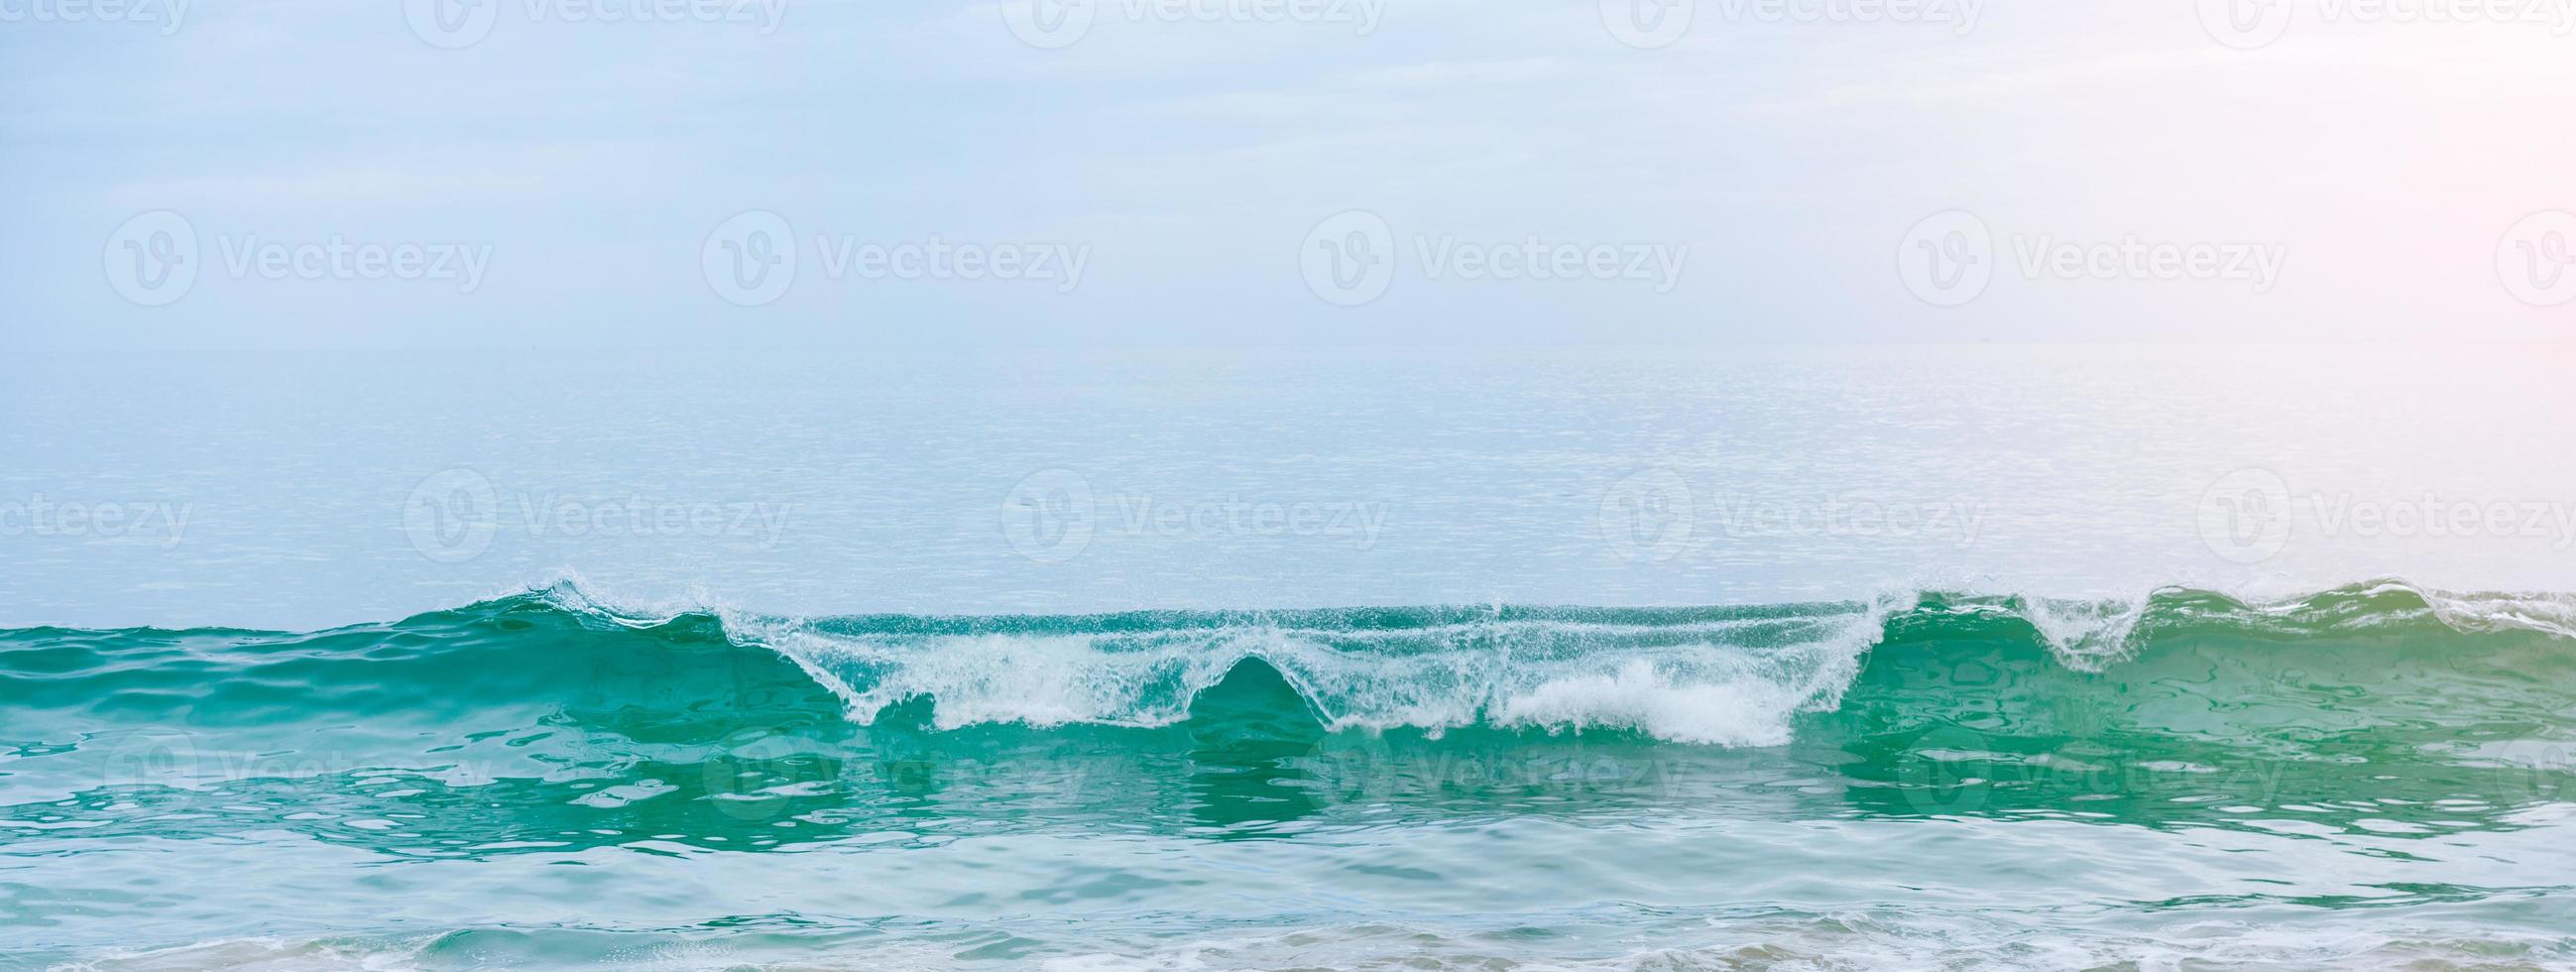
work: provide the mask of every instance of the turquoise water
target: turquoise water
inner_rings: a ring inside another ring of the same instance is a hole
[[[1468,607],[1083,615],[769,617],[726,610],[639,616],[564,584],[389,622],[312,631],[20,628],[0,632],[0,940],[11,964],[144,968],[541,967],[1583,968],[2168,967],[2273,962],[2305,967],[2518,968],[2575,965],[2576,601],[2557,596],[2441,593],[2386,580],[2263,603],[2174,587],[2131,602],[1927,593],[1862,601],[1689,608]]]
[[[2576,968],[2576,451],[2560,447],[2576,397],[2564,351],[2462,348],[1483,350],[923,354],[0,356],[0,706],[0,967],[1154,969]]]

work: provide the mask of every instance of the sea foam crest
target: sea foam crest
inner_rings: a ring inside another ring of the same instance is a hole
[[[949,729],[983,723],[1161,726],[1185,720],[1193,701],[1246,661],[1270,666],[1333,728],[1444,730],[1477,724],[1550,729],[1619,728],[1684,742],[1755,746],[1785,743],[1795,714],[1835,707],[1882,629],[1889,603],[1789,615],[1643,624],[1540,618],[1495,619],[1389,629],[1302,626],[1288,621],[1122,632],[929,634],[846,630],[807,621],[752,624],[744,633],[796,661],[847,701],[852,718],[865,723],[908,699],[932,698],[934,726]]]
[[[1444,730],[1478,724],[1551,730],[1624,729],[1678,742],[1750,747],[1785,744],[1797,714],[1835,709],[1869,653],[1897,623],[1955,635],[1963,624],[2010,624],[2035,635],[2063,665],[2097,672],[2133,656],[2154,631],[2199,625],[2240,635],[2290,638],[2434,622],[2460,632],[2526,630],[2576,639],[2576,599],[2565,595],[2431,593],[2399,581],[2374,581],[2295,598],[2250,600],[2170,587],[2133,599],[2066,600],[2013,594],[1904,593],[1857,602],[1720,609],[1495,609],[1481,618],[1442,608],[1395,623],[1352,622],[1337,612],[1182,613],[1114,624],[1092,618],[943,619],[903,617],[791,619],[709,607],[735,642],[776,651],[844,701],[851,719],[865,725],[903,703],[928,698],[934,727],[949,730],[980,724],[1162,726],[1184,721],[1197,698],[1248,661],[1273,668],[1331,728]],[[558,606],[637,625],[669,618],[611,610],[571,580],[534,592]]]

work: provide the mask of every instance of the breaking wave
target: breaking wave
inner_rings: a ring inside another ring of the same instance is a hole
[[[659,615],[604,606],[571,581],[383,624],[310,632],[23,629],[1,632],[0,683],[20,705],[148,710],[159,704],[214,705],[241,718],[290,703],[272,690],[292,684],[295,712],[437,713],[580,693],[591,705],[705,713],[715,698],[738,704],[746,692],[811,708],[825,692],[851,724],[915,718],[940,731],[980,725],[1161,727],[1188,720],[1201,698],[1248,664],[1271,669],[1327,729],[1631,731],[1674,742],[1738,746],[1783,745],[1801,714],[1833,711],[1866,664],[1903,664],[1935,645],[1968,642],[2034,649],[2071,672],[2101,672],[2162,646],[2212,638],[2287,646],[2325,639],[2450,639],[2508,635],[2554,642],[2576,639],[2576,599],[2556,594],[2444,593],[2381,580],[2280,600],[2248,601],[2209,591],[2170,587],[2130,600],[2057,600],[2014,594],[1915,593],[1851,602],[1676,608],[1427,607],[1238,612],[1138,612],[1076,616],[867,616],[788,618],[701,609]],[[168,684],[179,677],[211,681],[185,694]],[[781,685],[781,660],[809,684]]]

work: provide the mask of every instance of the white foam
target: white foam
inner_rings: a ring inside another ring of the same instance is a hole
[[[1043,728],[1075,723],[1139,727],[1165,726],[1187,718],[1193,701],[1248,659],[1274,668],[1330,728],[1447,730],[1482,723],[1553,730],[1628,729],[1675,741],[1733,746],[1776,745],[1787,742],[1790,722],[1800,712],[1832,708],[1859,669],[1858,659],[1881,636],[1887,612],[1901,601],[1817,617],[1720,619],[1660,625],[1541,619],[1467,622],[1383,630],[1312,629],[1259,625],[1110,633],[861,634],[810,623],[729,619],[728,631],[785,654],[846,701],[852,720],[870,724],[891,707],[927,697],[936,729],[1011,723]]]
[[[2062,663],[2079,670],[2097,671],[2135,654],[2133,636],[2153,597],[2100,601],[2065,601],[2026,597],[2014,599],[2020,614],[2039,634]]]
[[[1668,740],[1729,746],[1774,746],[1789,742],[1787,718],[1809,700],[1802,687],[1782,685],[1751,677],[1715,683],[1678,684],[1645,659],[1633,660],[1612,675],[1584,675],[1545,683],[1532,691],[1504,699],[1494,717],[1499,724],[1552,728],[1611,727],[1636,729]]]
[[[2527,630],[2576,639],[2576,594],[2468,594],[2428,591],[2419,591],[2442,622],[2463,632],[2489,632],[2513,629]]]
[[[1476,619],[1386,628],[1300,628],[1289,622],[1072,633],[909,634],[856,632],[845,625],[758,616],[727,608],[661,605],[645,613],[609,607],[569,575],[539,592],[558,604],[636,624],[657,623],[689,610],[712,611],[736,642],[775,650],[845,702],[852,720],[870,724],[892,706],[929,698],[934,727],[950,730],[978,724],[1164,726],[1185,720],[1194,701],[1248,659],[1274,668],[1330,728],[1447,730],[1480,724],[1564,731],[1631,729],[1676,742],[1734,746],[1782,745],[1797,714],[1835,708],[1891,615],[1922,603],[1921,593],[1888,594],[1865,605],[1670,621],[1575,616]],[[2138,630],[2158,596],[2170,591],[2123,599],[2064,600],[2012,593],[1946,595],[1955,611],[2015,616],[2029,624],[2063,665],[2098,672],[2135,654]],[[2560,595],[2442,594],[2386,582],[2361,593],[2374,597],[2398,589],[2420,593],[2441,621],[2461,631],[2532,630],[2576,638],[2576,598]],[[2255,615],[2288,616],[2315,599],[2311,596],[2277,602],[2237,602]]]

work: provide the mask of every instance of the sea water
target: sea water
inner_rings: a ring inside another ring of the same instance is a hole
[[[0,358],[0,800],[0,964],[113,968],[853,967],[1257,968],[2554,967],[2576,965],[2576,564],[2564,523],[2576,492],[2565,354],[2467,347],[1112,352],[68,356]]]

